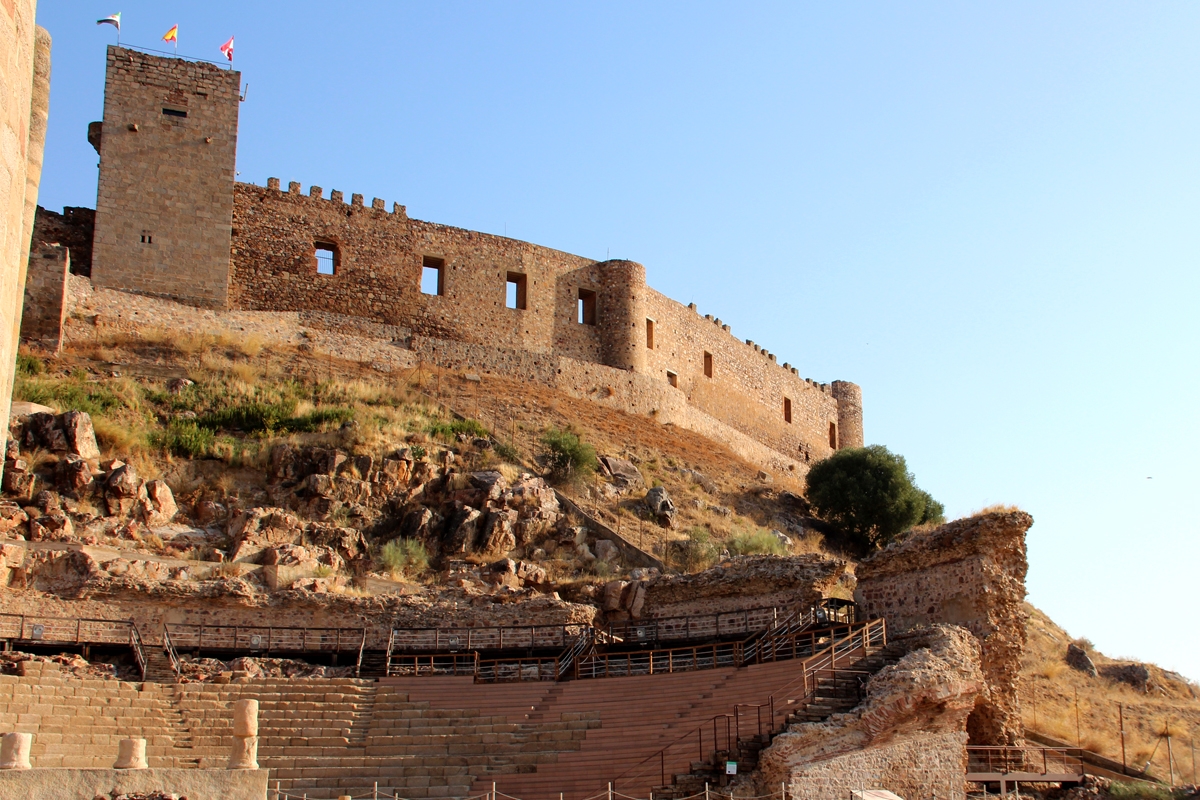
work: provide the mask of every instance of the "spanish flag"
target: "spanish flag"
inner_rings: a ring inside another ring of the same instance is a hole
[[[176,24],[171,27],[161,39],[165,42],[172,42],[177,44],[178,25]]]

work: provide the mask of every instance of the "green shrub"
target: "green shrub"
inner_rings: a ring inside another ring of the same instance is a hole
[[[475,419],[457,419],[449,422],[434,421],[429,426],[428,431],[431,435],[447,439],[454,439],[460,433],[479,438],[489,437],[489,431]]]
[[[209,455],[214,445],[215,437],[213,431],[202,427],[192,420],[176,420],[171,422],[166,431],[158,437],[159,444],[166,450],[177,456],[192,458],[201,458]]]
[[[38,358],[31,355],[18,353],[16,361],[16,375],[32,377],[40,375],[44,372],[44,363]]]
[[[137,408],[141,397],[138,389],[129,389],[127,384],[121,387],[128,390],[125,397],[114,391],[114,384],[88,381],[86,372],[77,369],[70,378],[56,378],[19,375],[14,386],[13,398],[41,404],[65,410],[82,410],[95,418],[125,408]]]
[[[519,463],[520,455],[516,448],[502,442],[496,442],[493,447],[494,451],[499,458],[503,460],[514,464]]]
[[[768,530],[760,528],[749,531],[738,532],[725,543],[728,549],[733,555],[768,555],[781,556],[787,553],[785,545]]]
[[[410,448],[410,452],[414,460],[419,460],[424,458],[427,454],[427,450],[423,446],[417,445],[412,445]]]
[[[1174,800],[1175,796],[1168,788],[1147,783],[1114,780],[1108,791],[1108,795],[1115,800]]]
[[[807,496],[817,513],[832,524],[855,545],[863,549],[877,548],[887,544],[903,531],[924,521],[934,522],[943,515],[942,506],[917,487],[903,457],[892,453],[879,444],[867,447],[843,449],[814,465],[807,476]]]
[[[411,574],[420,572],[428,568],[428,553],[423,543],[413,539],[398,538],[388,542],[380,549],[379,560],[392,574]]]
[[[198,425],[213,430],[240,430],[246,432],[271,431],[283,428],[284,424],[292,420],[298,403],[294,398],[283,398],[275,401],[265,400],[249,400],[214,410],[199,418]]]
[[[340,425],[355,418],[355,409],[342,407],[334,407],[332,408],[320,408],[283,422],[282,427],[289,431],[298,432],[316,432],[331,424]]]
[[[670,542],[668,546],[668,560],[682,572],[693,572],[705,569],[712,565],[720,555],[720,549],[707,529],[701,527],[697,527],[688,532],[687,539]]]
[[[579,435],[569,429],[549,428],[541,439],[548,452],[548,465],[553,476],[559,479],[586,477],[594,472],[597,466],[597,458],[595,449],[581,439]]]

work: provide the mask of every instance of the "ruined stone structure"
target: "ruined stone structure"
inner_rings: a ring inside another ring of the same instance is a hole
[[[990,512],[952,522],[927,533],[896,542],[858,565],[855,598],[863,617],[885,617],[891,630],[899,632],[930,624],[947,623],[964,627],[977,637],[982,649],[982,669],[987,684],[967,722],[972,744],[1019,745],[1024,740],[1017,691],[1020,657],[1026,641],[1024,602],[1027,567],[1025,533],[1034,521],[1026,512],[1014,510]]]
[[[729,326],[648,288],[643,265],[628,261],[598,261],[502,237],[410,219],[403,206],[353,195],[347,205],[341,192],[268,180],[264,187],[234,181],[240,72],[110,46],[107,63],[104,120],[89,127],[89,138],[101,155],[92,252],[62,241],[84,230],[88,221],[76,208],[40,227],[47,241],[57,233],[74,261],[85,258],[95,288],[163,298],[220,313],[267,312],[305,315],[306,324],[382,340],[409,353],[413,361],[532,380],[627,411],[687,427],[731,445],[739,453],[773,469],[798,471],[838,449],[863,444],[861,391],[854,383],[814,383],[755,343],[734,339]],[[58,288],[38,286],[39,297],[58,298]]]
[[[35,25],[36,0],[9,0],[0,5],[0,124],[0,213],[4,218],[0,230],[0,430],[6,430],[20,324],[26,269],[40,177],[49,103],[50,49],[49,33]]]

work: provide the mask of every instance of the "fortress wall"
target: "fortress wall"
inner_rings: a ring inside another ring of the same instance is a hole
[[[273,178],[267,188],[239,183],[235,188],[231,306],[248,310],[327,311],[410,328],[414,334],[428,338],[497,346],[536,353],[558,353],[600,362],[602,355],[599,325],[580,325],[575,318],[579,288],[596,292],[602,319],[606,311],[600,268],[591,260],[511,239],[410,219],[398,204],[389,213],[380,199],[367,206],[357,194],[348,205],[336,191],[327,200],[319,186],[302,195],[297,183],[282,192]],[[422,267],[427,257],[443,264],[442,294],[436,295],[421,292]],[[525,276],[525,309],[505,307],[508,274]],[[334,275],[318,274],[314,245],[318,243],[335,246]]]
[[[648,350],[647,371],[666,383],[667,370],[677,372],[678,389],[699,409],[804,465],[829,456],[834,451],[829,442],[829,425],[838,421],[837,403],[830,389],[802,378],[745,342],[735,338],[726,327],[653,290],[648,290],[647,316],[655,320],[654,350]],[[712,378],[705,376],[705,352],[712,354]],[[784,398],[791,400],[791,423],[784,419]]]
[[[72,274],[90,276],[95,215],[94,209],[82,207],[64,207],[61,215],[37,205],[32,239],[35,248],[38,244],[60,244],[70,250],[70,267]]]
[[[69,251],[64,245],[40,245],[30,253],[24,297],[24,306],[21,322],[21,339],[25,342],[33,343],[57,353],[61,347],[63,327],[66,313],[67,277],[70,267]]]
[[[42,157],[49,92],[49,35],[35,25],[36,0],[6,0],[0,7],[0,212],[3,216],[0,226],[0,431],[7,428],[22,309],[23,293]]]
[[[241,74],[210,64],[150,55],[110,45],[107,52],[104,117],[100,140],[100,166],[91,275],[99,286],[175,298],[198,306],[225,307],[227,300],[230,257],[230,237]]]

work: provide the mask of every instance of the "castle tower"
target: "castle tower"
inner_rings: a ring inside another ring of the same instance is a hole
[[[101,153],[93,251],[92,279],[96,286],[170,297],[204,307],[224,307],[227,302],[240,84],[240,73],[210,64],[146,54],[110,45],[107,51],[104,118],[97,137],[94,122],[88,137]]]
[[[644,266],[635,262],[622,260],[611,260],[597,264],[601,285],[601,292],[598,322],[602,345],[602,361],[607,366],[639,372],[645,372],[646,279]]]
[[[832,386],[833,396],[837,402],[838,422],[837,449],[864,447],[862,397],[861,388],[856,384],[844,381],[833,381]]]

